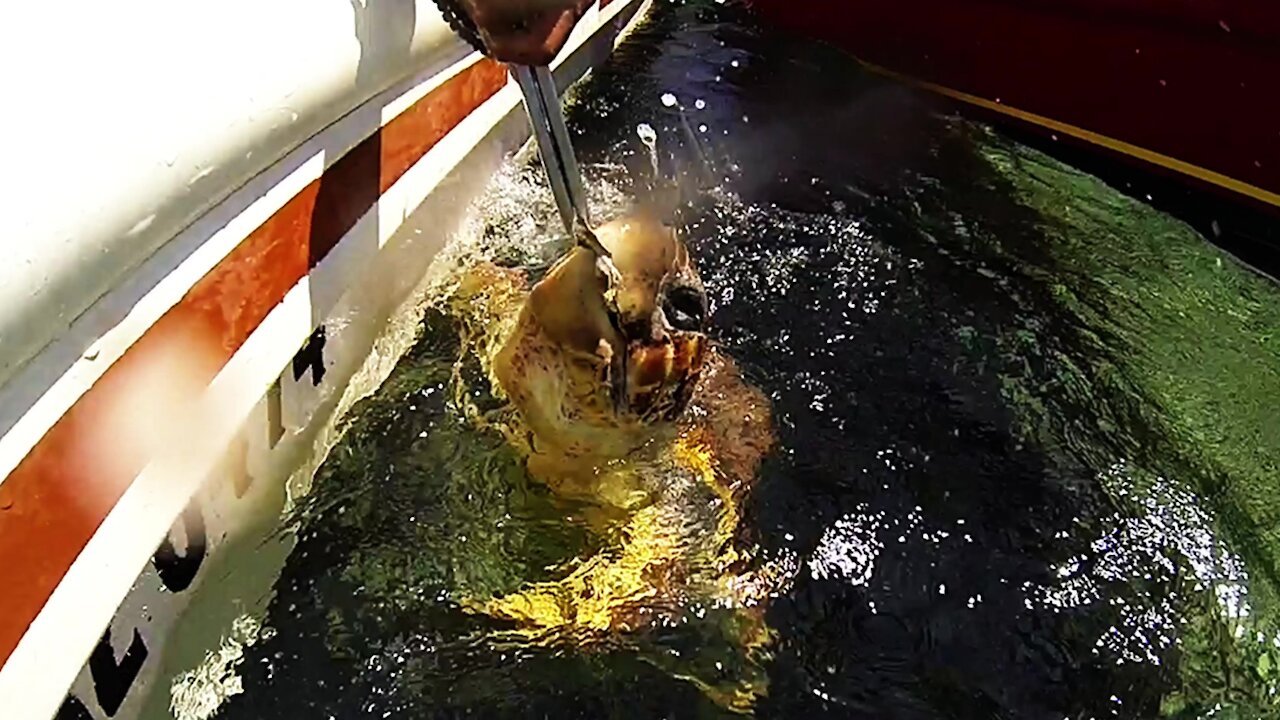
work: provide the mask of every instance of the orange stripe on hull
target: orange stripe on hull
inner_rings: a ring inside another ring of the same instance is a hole
[[[507,79],[505,66],[484,59],[437,88],[341,158],[248,237],[169,311],[56,423],[0,487],[0,565],[5,577],[0,594],[0,665],[6,660],[73,562],[146,462],[146,454],[134,448],[111,447],[112,423],[147,421],[120,415],[122,408],[135,415],[147,414],[146,406],[133,405],[134,384],[156,363],[167,363],[176,349],[190,362],[184,372],[202,387],[208,384],[289,290],[315,266],[374,204],[379,196],[472,111],[502,88]]]

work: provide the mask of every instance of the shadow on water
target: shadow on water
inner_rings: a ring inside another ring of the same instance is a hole
[[[767,609],[777,637],[758,716],[904,718],[1264,717],[1275,711],[1278,633],[1273,607],[1276,567],[1275,441],[1258,431],[1278,419],[1280,299],[1272,286],[1239,270],[1186,227],[983,127],[935,112],[928,97],[861,74],[847,57],[762,30],[737,6],[692,2],[659,6],[651,20],[583,87],[569,120],[590,175],[623,183],[648,176],[636,125],[656,127],[673,167],[717,182],[680,214],[713,301],[714,335],[774,403],[779,448],[767,462],[745,518],[767,555],[798,558],[796,583]],[[261,634],[237,667],[245,691],[228,699],[214,717],[702,717],[722,713],[695,689],[628,652],[580,652],[477,640],[493,622],[458,610],[458,596],[507,592],[594,548],[575,508],[528,480],[514,451],[460,418],[449,390],[459,351],[451,320],[429,311],[421,340],[378,393],[360,406],[291,524],[299,542],[278,582]],[[478,375],[468,383],[481,407],[492,403]]]

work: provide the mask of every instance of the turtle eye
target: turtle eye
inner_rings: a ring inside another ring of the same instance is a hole
[[[675,329],[684,331],[697,332],[703,330],[707,317],[707,299],[704,291],[699,288],[688,285],[677,285],[666,289],[662,299],[662,308],[668,322]]]

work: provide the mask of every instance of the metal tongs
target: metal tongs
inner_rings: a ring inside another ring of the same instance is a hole
[[[603,299],[610,323],[620,336],[624,335],[619,324],[619,309],[617,303],[617,289],[620,283],[620,275],[609,252],[595,235],[590,222],[586,197],[580,172],[569,137],[558,95],[549,68],[512,65],[510,69],[524,96],[525,106],[558,209],[566,229],[575,242],[595,255],[595,267],[605,281]],[[610,382],[612,401],[618,410],[625,408],[628,396],[626,385],[626,353],[616,352],[610,358]]]
[[[534,67],[511,64],[510,70],[523,94],[525,106],[559,212],[566,229],[575,242],[594,253],[599,260],[604,260],[610,275],[617,271],[612,269],[611,255],[595,235],[590,222],[587,203],[581,175],[569,137],[562,109],[551,72],[547,66]]]

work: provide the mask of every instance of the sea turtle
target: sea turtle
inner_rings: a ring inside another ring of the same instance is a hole
[[[592,527],[605,541],[604,549],[569,563],[553,580],[528,583],[513,593],[464,600],[467,611],[509,621],[513,640],[643,648],[644,635],[695,617],[715,625],[716,639],[679,657],[669,652],[652,652],[645,658],[700,686],[715,701],[732,710],[747,711],[765,687],[760,663],[771,639],[760,603],[786,581],[787,573],[755,561],[742,526],[742,503],[774,442],[770,404],[764,394],[744,381],[734,361],[706,338],[709,301],[686,245],[651,212],[637,211],[597,228],[598,237],[612,254],[617,274],[606,272],[591,251],[574,247],[532,286],[524,271],[479,261],[459,274],[444,303],[463,329],[465,347],[478,358],[495,396],[509,403],[497,413],[470,412],[475,421],[503,433],[525,458],[529,473],[561,496],[574,498],[594,508]],[[464,405],[469,394],[459,375],[454,396]]]

